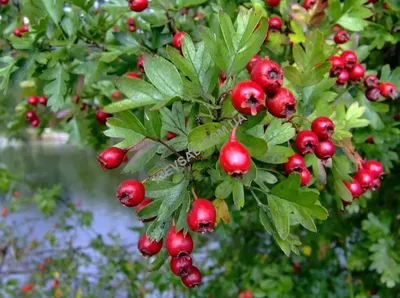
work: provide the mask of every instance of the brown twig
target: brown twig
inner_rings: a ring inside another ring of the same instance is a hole
[[[162,140],[161,139],[148,136],[145,138],[158,142],[164,146],[175,154],[179,157],[181,157],[183,156],[176,151],[176,150],[171,147],[166,143]]]

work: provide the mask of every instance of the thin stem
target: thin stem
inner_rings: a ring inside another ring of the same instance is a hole
[[[192,186],[191,191],[193,195],[195,200],[199,199],[198,198],[193,187]]]
[[[255,187],[251,187],[253,188],[250,188],[250,190],[253,196],[257,202],[260,207],[264,207],[265,205],[262,203],[261,202],[254,192],[253,189],[255,189],[261,191],[257,188]]]
[[[291,119],[295,118],[299,118],[306,121],[311,124],[313,122],[311,121],[305,117],[304,116],[296,115],[295,115],[291,117]]]
[[[126,152],[133,150],[133,149],[143,143],[146,139],[147,138],[143,138],[142,140],[137,143],[130,146],[126,148],[125,149]]]
[[[180,154],[174,149],[168,145],[168,144],[161,140],[161,139],[148,136],[146,138],[160,143],[175,154],[179,157],[184,157]]]
[[[289,122],[294,126],[297,133],[301,130],[300,129],[298,125],[294,122],[292,120],[288,120],[288,122]]]

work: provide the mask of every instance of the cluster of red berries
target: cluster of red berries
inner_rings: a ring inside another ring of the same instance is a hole
[[[18,27],[13,30],[13,34],[17,37],[22,37],[22,34],[26,32],[29,32],[29,26],[27,25],[23,25],[22,27]]]
[[[256,116],[255,115],[265,107],[268,109],[269,113],[278,118],[287,118],[296,112],[297,101],[295,100],[293,95],[288,89],[282,88],[283,80],[283,71],[277,63],[267,58],[263,59],[258,56],[254,56],[250,61],[246,67],[251,76],[251,81],[245,81],[241,82],[234,87],[232,93],[232,104],[237,111],[243,114]]]
[[[133,33],[136,32],[135,21],[136,20],[132,17],[128,17],[126,20],[126,24],[127,22],[129,32]]]
[[[387,99],[396,99],[398,95],[397,93],[396,86],[392,83],[388,82],[384,82],[380,83],[378,77],[374,75],[367,75],[364,80],[364,84],[367,89],[366,90],[365,95],[368,100],[373,102],[379,100],[380,96],[382,96]]]
[[[380,162],[375,160],[369,160],[362,163],[362,168],[357,171],[353,178],[351,182],[343,182],[350,192],[354,200],[358,199],[361,195],[370,190],[374,191],[380,187],[381,182],[381,178],[384,172],[384,168]],[[343,201],[344,205],[350,205],[351,203]]]
[[[304,130],[298,133],[295,140],[296,149],[300,154],[293,154],[284,165],[284,169],[287,174],[298,173],[301,177],[301,185],[304,186],[309,184],[311,179],[311,174],[307,168],[304,159],[302,155],[313,153],[321,160],[326,160],[332,157],[335,152],[335,146],[331,139],[335,127],[333,122],[328,117],[318,117],[311,123],[311,131],[307,130]]]
[[[39,104],[45,106],[47,106],[47,97],[43,96],[37,96],[33,95],[33,96],[28,97],[27,101],[29,106],[35,107]],[[26,119],[30,124],[32,127],[36,127],[39,126],[40,122],[40,119],[37,114],[34,110],[28,110],[25,115]]]
[[[171,270],[175,275],[180,276],[185,286],[190,287],[196,287],[201,281],[201,273],[192,263],[191,254],[193,250],[193,241],[190,233],[184,234],[184,230],[176,231],[176,226],[173,224],[167,234],[165,240],[166,249],[171,258],[170,266]],[[214,206],[209,200],[198,198],[193,190],[194,200],[192,207],[187,216],[187,223],[190,229],[194,232],[200,233],[213,232],[216,221],[216,211]],[[142,182],[135,180],[126,180],[119,185],[117,189],[116,195],[121,204],[127,207],[136,207],[136,213],[138,213],[153,201],[145,197],[145,188]],[[103,169],[113,169],[118,167],[123,161],[128,150],[112,147],[107,149],[99,155],[98,160]],[[138,244],[138,248],[143,256],[154,256],[162,249],[163,243],[162,239],[158,241],[152,240],[144,233],[140,238]],[[143,220],[143,222],[148,222],[152,221],[157,217],[153,217]]]
[[[131,11],[140,12],[144,10],[148,7],[148,0],[128,0],[128,5]]]

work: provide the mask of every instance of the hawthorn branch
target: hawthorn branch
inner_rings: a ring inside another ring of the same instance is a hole
[[[176,151],[176,150],[171,147],[166,143],[159,138],[156,138],[148,136],[145,138],[150,139],[157,142],[161,144],[171,151],[179,157],[184,157]]]

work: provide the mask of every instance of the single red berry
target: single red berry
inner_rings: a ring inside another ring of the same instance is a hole
[[[34,106],[36,106],[38,103],[38,97],[36,96],[30,96],[27,101],[29,105]]]
[[[285,172],[288,174],[290,174],[294,172],[301,172],[306,166],[304,159],[301,155],[297,154],[293,154],[284,165]]]
[[[32,291],[35,287],[35,285],[31,283],[28,283],[21,287],[21,292],[25,292],[26,293]]]
[[[77,95],[73,95],[72,99],[72,103],[73,101],[76,105],[77,104],[80,102],[80,96],[76,94]]]
[[[307,10],[309,10],[313,8],[317,2],[317,0],[305,0],[303,3],[303,7]]]
[[[136,30],[137,30],[135,26],[132,25],[128,27],[128,31],[132,33],[136,32]]]
[[[341,71],[337,78],[336,83],[337,85],[341,87],[345,86],[348,81],[349,81],[350,77],[350,75],[348,71],[344,69],[344,70]]]
[[[373,87],[366,89],[365,95],[368,100],[372,102],[378,101],[380,97],[380,92],[378,88]]]
[[[369,136],[365,141],[365,143],[372,144],[376,143],[374,142],[374,138],[371,136]]]
[[[1,216],[4,217],[6,217],[8,214],[8,208],[4,207],[3,206]]]
[[[20,29],[22,28],[15,28],[13,32],[13,34],[17,37],[22,37],[23,30]]]
[[[118,27],[117,26],[113,26],[112,30],[114,31],[112,32],[118,32]]]
[[[59,285],[59,280],[57,279],[53,281],[52,288],[57,288]]]
[[[389,9],[389,7],[388,3],[385,2],[383,5],[383,9],[385,10]]]
[[[371,188],[371,190],[375,191],[375,190],[379,189],[381,185],[381,181],[380,178],[375,178],[373,182],[373,184]]]
[[[283,23],[281,19],[277,16],[273,16],[269,18],[268,23],[268,31],[273,32],[280,32],[282,29]]]
[[[35,117],[37,118],[33,118],[30,122],[30,125],[35,128],[39,126],[40,124],[40,119],[39,117]]]
[[[383,175],[384,170],[383,166],[379,161],[375,160],[368,160],[363,163],[363,168],[370,171],[375,178],[379,177],[382,175]]]
[[[142,73],[146,72],[145,71],[144,68],[144,56],[140,56],[137,62],[137,69]]]
[[[140,238],[138,244],[138,248],[140,252],[141,252],[143,256],[153,256],[157,254],[161,249],[163,245],[163,240],[157,241],[152,240],[145,234],[143,234]]]
[[[382,96],[389,99],[396,99],[398,94],[397,93],[396,86],[393,84],[389,82],[384,82],[379,85],[379,89]]]
[[[135,19],[132,17],[127,17],[126,22],[128,26],[134,26],[135,24]]]
[[[251,73],[251,80],[256,83],[268,94],[275,94],[281,87],[283,83],[283,73],[279,65],[273,61],[266,59],[262,59],[255,65]]]
[[[400,121],[400,114],[398,113],[396,113],[393,118],[395,121]]]
[[[346,51],[345,51],[341,54],[341,58],[343,59],[345,66],[345,67],[349,72],[355,66],[358,60],[357,56],[354,51],[348,50]]]
[[[177,133],[172,132],[168,132],[166,137],[167,139],[168,140],[174,139],[177,135],[175,134]]]
[[[112,93],[112,98],[115,100],[119,100],[121,95],[121,91],[117,90]]]
[[[170,268],[173,273],[174,274],[181,277],[187,275],[189,272],[192,266],[192,260],[190,255],[188,254],[184,254],[182,255],[177,257],[171,258],[170,264]]]
[[[344,60],[341,57],[337,56],[331,56],[328,60],[330,63],[331,61],[331,68],[330,72],[331,74],[336,76],[342,72],[344,70],[345,64]]]
[[[81,112],[82,111],[86,110],[87,107],[86,103],[82,103],[81,107],[80,108]]]
[[[148,7],[148,0],[129,0],[129,1],[128,5],[131,11],[140,12],[144,10]]]
[[[359,197],[362,193],[362,190],[360,185],[358,181],[354,179],[353,178],[351,182],[347,182],[345,181],[343,182],[344,184],[348,189],[352,195],[353,198],[355,199]]]
[[[350,35],[346,31],[342,30],[338,32],[337,32],[334,37],[334,40],[336,44],[341,44],[345,43],[350,39]]]
[[[274,7],[275,7],[279,5],[281,0],[265,0],[265,2],[269,5],[267,6]]]
[[[251,73],[255,66],[261,59],[261,57],[256,55],[251,58],[251,59],[248,63],[246,67],[246,69],[247,69],[249,73]]]
[[[23,25],[22,29],[21,27],[22,30],[20,31],[25,32],[29,32],[29,26],[27,25]]]
[[[335,151],[335,146],[333,142],[331,140],[327,139],[328,140],[321,141],[315,150],[315,155],[320,159],[325,160],[330,158],[334,155]]]
[[[31,122],[33,120],[37,118],[37,115],[35,111],[31,110],[29,111],[27,111],[25,115],[27,121]]]
[[[305,168],[299,173],[301,177],[301,186],[306,186],[310,183],[311,179],[311,175],[310,171],[306,168]],[[295,173],[297,173],[296,171]]]
[[[200,12],[198,12],[194,15],[193,19],[195,19],[193,20],[197,22],[203,19],[204,18],[204,14]]]
[[[42,96],[38,97],[38,103],[44,106],[47,106],[47,102],[48,100],[46,96]]]
[[[317,135],[311,131],[306,130],[302,130],[304,131],[299,132],[296,138],[295,143],[297,151],[301,154],[303,154],[314,153],[319,143],[319,141]]]
[[[184,32],[178,32],[174,35],[172,43],[175,48],[181,51],[182,49],[182,39],[186,33]]]
[[[136,72],[129,72],[124,75],[129,78],[140,79],[140,74],[134,73]]]
[[[127,207],[134,207],[138,205],[144,200],[145,196],[145,190],[144,186],[140,181],[134,180],[126,180],[119,185],[117,189],[117,197],[122,204],[123,205]]]
[[[182,16],[183,16],[187,15],[188,11],[188,9],[186,8],[182,8],[180,12]]]
[[[192,266],[189,271],[189,273],[181,278],[182,281],[185,286],[189,288],[193,288],[198,286],[201,282],[202,278],[201,273],[198,269],[197,267]]]
[[[38,268],[39,266],[39,270],[44,271],[46,268],[45,264],[41,263],[42,264],[39,264]]]
[[[103,151],[98,157],[98,161],[103,169],[112,169],[116,168],[122,163],[126,153],[127,152],[123,149],[115,147],[110,147]]]
[[[106,122],[108,117],[109,119],[110,115],[110,114],[104,112],[103,109],[99,109],[96,113],[95,117],[96,117],[97,122],[102,125],[104,125]]]
[[[20,197],[20,193],[17,191],[16,190],[13,194],[13,195],[15,198],[19,198]]]
[[[267,98],[266,103],[267,108],[269,113],[278,118],[287,118],[291,116],[296,112],[296,108],[297,102],[294,98],[293,94],[289,90],[284,88],[280,88],[275,95],[271,98]]]
[[[377,88],[379,85],[379,80],[377,76],[373,75],[369,75],[365,77],[364,82],[365,87],[369,88],[373,87]]]
[[[343,30],[343,27],[337,24],[332,27],[332,31],[337,32]]]
[[[318,117],[313,121],[311,126],[312,132],[314,132],[321,141],[326,140],[331,138],[334,132],[335,126],[333,122],[329,118],[325,117]]]
[[[362,189],[363,193],[369,190],[373,185],[374,180],[375,178],[373,174],[368,170],[364,169],[360,169],[356,174],[354,177],[354,179],[358,181]]]
[[[137,214],[145,207],[153,202],[153,200],[151,199],[145,198],[141,203],[136,206],[136,214]],[[139,219],[143,222],[149,222],[153,221],[156,217],[157,216],[146,219]]]
[[[251,290],[247,290],[249,291],[244,291],[240,292],[238,298],[251,298],[253,297],[252,292]]]
[[[193,203],[192,207],[187,216],[187,223],[191,230],[195,232],[200,233],[213,232],[216,221],[216,211],[214,205],[209,200],[205,199],[198,199],[196,198]]]
[[[166,238],[166,248],[168,253],[171,257],[175,257],[180,256],[187,254],[190,255],[193,250],[193,241],[191,236],[189,232],[188,232],[185,237],[183,230],[182,230],[178,232],[175,231],[175,226],[173,225],[168,232]]]
[[[232,131],[231,137],[228,141],[222,148],[220,152],[220,160],[221,166],[227,174],[236,177],[242,177],[246,174],[250,167],[251,163],[251,159],[248,151],[241,143],[237,141],[236,136],[236,126]]]
[[[265,96],[264,92],[261,87],[257,84],[253,82],[249,81],[243,81],[235,86],[232,92],[232,98],[231,100],[233,105],[236,110],[243,114],[256,116],[258,112],[262,110],[265,104]]]
[[[353,68],[349,73],[350,77],[351,80],[356,81],[360,80],[364,77],[365,73],[365,71],[364,67],[360,64],[356,64]]]
[[[0,4],[7,5],[9,2],[9,0],[0,0]]]

